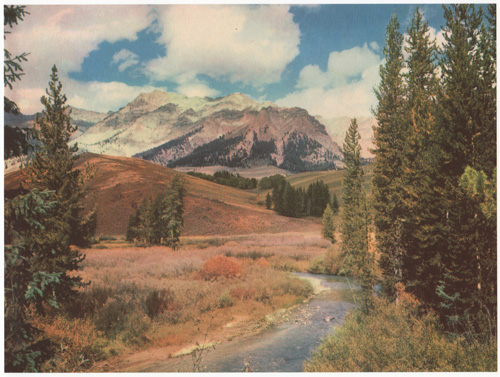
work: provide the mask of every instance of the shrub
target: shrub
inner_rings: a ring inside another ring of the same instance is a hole
[[[146,314],[152,319],[168,311],[178,311],[179,307],[175,301],[175,296],[173,291],[169,287],[168,289],[156,290],[151,291],[146,298],[144,303],[145,309]]]
[[[374,299],[374,309],[366,315],[359,309],[348,315],[345,324],[339,328],[320,345],[313,355],[312,360],[305,364],[304,369],[307,372],[422,372],[438,371],[442,372],[459,371],[496,371],[496,344],[482,344],[468,345],[457,339],[449,340],[440,329],[438,318],[432,313],[421,315],[418,301],[406,294],[400,296],[398,303],[390,303],[384,299]]]
[[[83,292],[79,292],[72,301],[69,301],[65,306],[65,310],[71,317],[82,318],[88,315],[92,315],[102,308],[112,294],[112,289],[107,287],[97,286],[93,285],[89,288],[86,288]]]
[[[238,287],[231,289],[230,294],[232,298],[239,300],[249,300],[254,299],[257,293],[255,288],[251,287],[247,288],[241,287]]]
[[[63,372],[84,371],[91,367],[94,362],[101,360],[105,358],[104,343],[98,336],[95,328],[90,320],[86,319],[69,319],[64,316],[59,315],[55,316],[41,316],[33,318],[33,322],[44,332],[40,336],[46,338],[54,347],[54,352],[51,358],[44,363],[41,372]]]
[[[324,256],[322,255],[313,259],[310,263],[310,265],[308,269],[308,272],[314,274],[323,274],[324,272],[324,264],[323,266],[324,260]]]
[[[332,247],[323,255],[317,257],[312,260],[308,269],[308,272],[316,274],[338,275],[345,275],[342,263],[342,256],[341,252],[338,248]]]
[[[117,239],[116,237],[110,236],[100,236],[99,239],[99,241],[116,241]]]
[[[227,292],[226,292],[217,298],[217,307],[220,308],[232,307],[235,303],[233,299],[229,293]]]
[[[269,262],[266,258],[262,257],[257,260],[257,264],[262,267],[266,268],[270,268],[270,266],[271,266]]]
[[[279,293],[283,295],[288,294],[297,296],[308,297],[313,293],[313,289],[311,285],[308,281],[296,278],[290,278],[290,277],[285,280],[281,282],[277,288]]]
[[[118,333],[124,329],[125,327],[127,316],[127,310],[131,307],[121,300],[114,299],[109,301],[108,301],[106,305],[97,313],[95,321],[95,326],[98,331],[103,331],[105,335],[109,338],[114,339]]]
[[[323,262],[324,271],[323,273],[331,275],[344,275],[344,271],[342,261],[342,255],[341,251],[337,248],[330,248],[326,253]]]
[[[139,346],[144,344],[148,342],[148,339],[145,335],[150,327],[150,322],[147,316],[146,317],[142,311],[140,312],[136,312],[132,314],[128,318],[126,327],[123,331],[121,338],[123,342],[130,345]]]
[[[200,270],[200,276],[205,280],[209,280],[216,279],[221,277],[228,278],[232,278],[241,275],[241,266],[235,258],[218,255],[216,255],[205,262]]]

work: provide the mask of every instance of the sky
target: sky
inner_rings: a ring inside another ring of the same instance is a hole
[[[312,114],[327,118],[371,116],[370,110],[377,105],[373,89],[379,82],[379,67],[383,60],[386,27],[392,15],[397,14],[403,34],[409,26],[417,4],[355,5],[218,5],[29,5],[25,20],[12,28],[4,41],[5,48],[14,55],[29,52],[28,62],[23,63],[24,74],[22,80],[15,83],[12,91],[5,89],[5,95],[16,102],[24,114],[32,114],[42,109],[40,99],[48,85],[52,66],[56,64],[69,105],[98,112],[116,111],[130,102],[141,93],[157,89],[186,95],[217,98],[238,91],[258,101],[271,101],[283,107],[300,106]],[[419,6],[439,43],[442,39],[443,11],[439,4],[426,4]]]

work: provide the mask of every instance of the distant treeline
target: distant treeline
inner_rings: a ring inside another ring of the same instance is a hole
[[[197,172],[189,172],[186,174],[193,176],[219,184],[236,188],[243,189],[254,189],[257,187],[258,181],[256,178],[248,178],[242,177],[238,174],[234,174],[227,171],[220,171],[213,174],[215,175],[211,175]]]
[[[324,182],[320,180],[309,185],[307,189],[301,188],[295,188],[281,176],[277,175],[269,178],[269,182],[265,182],[264,186],[272,181],[272,196],[268,195],[266,202],[269,209],[272,201],[274,210],[279,214],[290,217],[297,217],[310,216],[321,217],[327,205],[330,204],[334,213],[337,213],[339,207],[337,198],[335,193],[331,199],[328,187]]]

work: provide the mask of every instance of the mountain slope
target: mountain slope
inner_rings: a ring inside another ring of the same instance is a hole
[[[183,174],[186,191],[184,226],[183,235],[227,235],[261,233],[271,233],[287,231],[319,231],[319,225],[306,220],[288,218],[276,215],[273,210],[266,210],[264,206],[257,205],[258,193],[245,191],[219,185],[194,177]],[[108,156],[85,153],[80,156],[75,166],[77,168],[88,162],[95,165],[97,171],[90,183],[90,188],[83,204],[88,210],[97,207],[97,235],[124,236],[129,218],[144,197],[152,197],[166,190],[175,172],[171,169],[146,161],[134,158]],[[5,197],[11,197],[19,188],[19,171],[5,175]]]
[[[214,113],[196,123],[196,128],[179,138],[137,155],[142,158],[173,167],[188,166],[201,166],[224,165],[230,167],[249,167],[263,165],[271,165],[291,171],[315,170],[334,168],[334,162],[340,154],[340,148],[333,142],[322,124],[309,115],[305,110],[297,108],[287,109],[268,106],[259,110],[225,110]]]
[[[374,156],[370,149],[374,149],[373,138],[373,129],[377,124],[376,118],[372,117],[361,117],[357,118],[358,128],[361,138],[360,142],[361,148],[361,157],[366,158],[373,158]],[[327,131],[333,140],[342,145],[345,137],[345,134],[351,123],[351,118],[345,117],[326,119],[319,116],[314,116],[318,121],[325,125]]]
[[[216,99],[195,97],[188,97],[173,93],[168,93],[157,90],[151,93],[143,93],[130,103],[117,112],[112,114],[80,136],[77,140],[82,150],[120,156],[130,156],[182,137],[197,128],[196,124],[199,120],[221,111],[229,113],[246,109],[259,109],[265,104],[260,104],[238,93],[229,96]],[[238,126],[238,124],[227,123],[212,131],[221,135]],[[202,135],[202,140],[212,141],[218,135]]]
[[[90,111],[73,107],[70,107],[71,111],[71,122],[78,127],[78,131],[71,136],[73,140],[86,131],[91,127],[102,120],[107,117],[107,114]],[[4,123],[9,126],[23,128],[29,128],[33,126],[36,118],[36,114],[28,115],[24,115],[22,114],[16,115],[8,113],[4,113]]]
[[[216,165],[246,167],[273,165],[287,170],[296,171],[333,168],[335,159],[340,158],[340,148],[332,140],[321,123],[309,115],[305,110],[297,108],[280,108],[269,102],[259,103],[239,93],[214,99],[196,97],[190,98],[178,94],[168,93],[157,90],[151,93],[144,93],[117,112],[110,115],[91,128],[77,139],[81,150],[123,156],[135,156],[167,166],[177,167],[186,166],[209,166]]]

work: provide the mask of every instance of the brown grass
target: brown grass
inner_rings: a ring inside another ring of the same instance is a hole
[[[42,327],[49,338],[63,350],[45,366],[44,371],[85,370],[95,361],[91,371],[122,370],[125,355],[148,349],[161,349],[164,355],[174,355],[182,349],[203,341],[206,332],[210,342],[218,342],[259,330],[266,325],[265,316],[280,308],[288,307],[301,302],[313,292],[308,283],[290,276],[285,271],[307,271],[311,260],[326,252],[328,244],[318,235],[290,233],[223,237],[193,237],[183,240],[183,246],[175,251],[165,247],[92,249],[84,250],[86,258],[79,273],[85,281],[91,281],[91,285],[83,289],[77,302],[67,309],[69,316],[58,316],[55,321],[43,323]],[[237,274],[219,273],[217,279],[204,279],[203,267],[215,259],[218,268],[228,260],[238,268]]]

